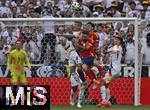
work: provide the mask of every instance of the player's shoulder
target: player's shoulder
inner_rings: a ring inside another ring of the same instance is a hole
[[[23,49],[21,49],[22,54],[26,54],[26,51]]]
[[[15,49],[11,51],[10,50],[10,54],[15,54],[16,53],[16,49]]]

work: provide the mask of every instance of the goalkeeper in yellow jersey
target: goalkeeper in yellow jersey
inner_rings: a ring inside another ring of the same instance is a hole
[[[27,81],[24,71],[24,64],[26,63],[27,66],[30,70],[31,68],[31,66],[28,58],[26,53],[22,48],[22,43],[19,41],[17,41],[16,44],[16,49],[11,51],[8,58],[7,66],[10,71],[11,71],[12,77],[12,82],[15,86],[18,82],[19,80],[22,84],[26,84],[27,82]]]

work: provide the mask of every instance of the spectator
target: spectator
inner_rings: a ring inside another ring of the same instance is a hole
[[[136,3],[134,2],[130,2],[129,6],[130,4],[130,9],[127,13],[127,17],[139,17],[140,15],[140,14],[136,9]]]
[[[44,61],[46,65],[47,63],[47,65],[53,63],[51,64],[56,63],[55,52],[56,39],[55,32],[55,28],[53,23],[49,22],[45,22],[44,26],[43,24],[44,36],[41,42],[42,47],[41,56],[42,56],[40,61],[42,62],[40,63],[44,63]],[[46,13],[48,14],[42,17],[44,18],[53,18],[52,14],[51,13]]]
[[[127,38],[127,40],[125,48],[126,49],[125,56],[125,64],[133,65],[134,64],[135,56],[135,47],[132,33],[128,33]]]
[[[39,42],[37,38],[37,33],[33,32],[31,36],[32,37],[28,39],[26,43],[24,43],[24,48],[26,51],[29,57],[31,62],[33,63],[37,63],[37,65],[40,61],[41,55],[41,45],[38,44],[41,44],[37,42]]]
[[[17,18],[17,7],[12,7],[11,9],[12,13],[12,17],[15,18]]]
[[[77,0],[78,5],[79,3],[80,9],[78,10],[73,10],[73,16],[76,17],[88,17],[92,16],[92,14],[89,8],[82,3],[82,0]]]
[[[143,17],[141,14],[141,19],[148,19],[146,20],[150,19],[150,9],[149,11],[150,7],[148,1],[144,0],[142,3],[143,9],[141,13],[142,15],[143,13]]]
[[[56,51],[57,59],[58,63],[60,63],[64,64],[66,59],[67,51],[66,52],[65,47],[67,47],[67,39],[63,37],[61,37],[60,40],[60,44],[56,47]]]
[[[20,8],[20,13],[18,14],[22,15],[23,19],[24,18],[28,17],[27,13],[27,9],[25,5],[21,5]]]
[[[0,13],[1,17],[5,18],[9,17],[7,18],[12,17],[12,13],[9,7],[7,6],[6,5],[6,0],[1,0]]]
[[[150,65],[150,33],[148,33],[146,37],[146,45],[143,45],[141,51],[141,52],[144,56],[143,60],[144,58],[143,63],[143,64],[148,65]]]
[[[98,16],[101,17],[103,17],[104,6],[101,4],[96,5],[94,7],[94,11],[97,12],[98,12]]]
[[[111,7],[111,12],[114,18],[115,17],[121,17],[121,13],[117,10],[118,5],[117,2],[112,2]]]

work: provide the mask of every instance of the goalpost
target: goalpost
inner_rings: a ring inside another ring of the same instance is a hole
[[[139,55],[138,48],[139,50],[138,45],[139,41],[138,34],[138,19],[136,18],[2,18],[1,17],[0,22],[17,22],[15,23],[20,22],[39,22],[37,21],[42,22],[65,22],[65,21],[69,22],[78,21],[89,22],[89,21],[93,22],[97,21],[98,22],[111,22],[126,21],[130,21],[134,22],[135,43],[135,56],[134,73],[135,73],[134,78],[134,105],[136,106],[140,105],[140,82],[141,84],[140,79],[140,74],[141,74],[139,70]],[[36,24],[37,23],[33,24],[35,23],[31,24],[31,26]]]

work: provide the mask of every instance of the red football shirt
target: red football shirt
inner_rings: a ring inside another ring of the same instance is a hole
[[[99,36],[96,32],[93,32],[89,33],[89,34],[87,38],[88,39],[90,43],[92,43],[93,46],[97,43],[99,42]]]
[[[87,40],[89,39],[85,40],[79,40],[79,44],[84,47],[86,47],[86,49],[81,49],[79,50],[79,54],[81,58],[82,59],[91,57],[95,56],[93,45]]]

